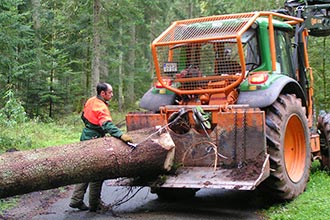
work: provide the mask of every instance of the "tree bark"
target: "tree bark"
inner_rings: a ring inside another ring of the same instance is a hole
[[[168,164],[168,155],[173,155],[174,145],[170,138],[168,133],[156,134],[152,133],[152,138],[144,141],[133,151],[127,144],[116,138],[112,137],[107,137],[65,145],[27,151],[8,152],[0,155],[0,198],[36,191],[44,190],[77,183],[96,181],[121,177],[145,177],[158,175],[164,171],[164,163]],[[130,133],[136,141],[141,141],[143,137],[150,135],[150,131],[141,130],[138,132]]]
[[[32,8],[32,13],[33,27],[35,30],[39,30],[41,26],[40,17],[40,0],[31,0]]]

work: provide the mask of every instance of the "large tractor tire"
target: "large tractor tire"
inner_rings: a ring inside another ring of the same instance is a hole
[[[270,156],[270,165],[271,171],[270,176],[264,183],[266,188],[272,195],[274,200],[290,200],[295,198],[305,190],[309,178],[309,174],[311,163],[311,155],[309,130],[307,120],[305,113],[305,109],[302,105],[301,100],[291,93],[279,96],[272,106],[269,107],[266,111],[266,131],[268,152]]]
[[[330,168],[330,113],[326,113],[325,111],[322,111],[318,117],[318,122],[317,126],[320,133],[321,157],[321,163],[322,169],[329,170]]]

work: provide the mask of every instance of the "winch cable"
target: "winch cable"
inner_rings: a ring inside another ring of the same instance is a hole
[[[204,112],[204,110],[199,106],[197,106],[192,109],[193,112],[193,116],[194,120],[198,126],[202,127],[202,128],[209,140],[207,143],[211,145],[211,146],[205,149],[207,150],[205,151],[210,152],[210,149],[213,149],[218,156],[224,159],[228,159],[229,158],[223,155],[218,152],[217,147],[212,141],[212,140],[207,131],[206,128],[209,129],[211,128],[211,124],[209,120],[209,118],[210,116]]]

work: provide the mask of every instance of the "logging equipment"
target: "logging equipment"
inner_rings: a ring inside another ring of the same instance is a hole
[[[194,194],[198,189],[205,188],[245,190],[253,190],[262,185],[274,198],[282,200],[293,199],[305,190],[312,158],[326,158],[330,155],[320,150],[320,137],[314,124],[313,91],[313,74],[309,63],[307,49],[307,36],[328,36],[330,32],[330,1],[299,1],[291,0],[285,2],[284,9],[278,10],[214,16],[175,21],[160,35],[153,42],[151,46],[155,69],[156,77],[153,87],[149,89],[141,99],[140,106],[148,111],[129,113],[126,117],[128,131],[157,126],[166,127],[175,146],[171,173],[160,183],[156,179],[152,190],[160,196],[190,192]],[[328,153],[330,144],[323,144]],[[150,182],[144,184],[150,186]]]

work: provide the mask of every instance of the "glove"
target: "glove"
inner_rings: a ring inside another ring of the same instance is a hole
[[[131,136],[127,134],[122,134],[120,138],[121,140],[127,143],[128,142],[133,142],[133,140]]]

